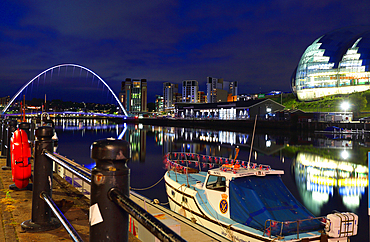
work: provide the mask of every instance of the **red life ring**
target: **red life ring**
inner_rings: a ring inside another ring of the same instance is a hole
[[[13,134],[10,145],[11,151],[11,157],[12,178],[16,186],[20,189],[24,188],[28,185],[31,174],[31,164],[29,160],[31,156],[31,149],[26,132],[24,130],[18,129]]]

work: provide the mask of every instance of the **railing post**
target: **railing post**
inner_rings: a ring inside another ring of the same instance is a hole
[[[2,139],[2,127],[3,119],[4,118],[0,117],[0,142],[2,143],[3,142]]]
[[[131,152],[129,144],[127,141],[110,138],[111,139],[99,140],[91,144],[91,158],[95,160],[96,164],[96,167],[92,169],[91,178],[90,221],[90,242],[105,241],[128,241],[128,225],[129,217],[128,213],[123,211],[107,197],[108,191],[112,188],[118,188],[124,195],[129,196],[130,169],[127,166],[127,162],[131,157]]]
[[[7,130],[6,131],[7,135],[6,140],[6,166],[3,166],[2,169],[5,170],[10,170],[11,168],[11,148],[10,146],[12,135],[16,129],[17,123],[17,121],[15,120],[8,120]]]
[[[0,132],[1,140],[1,145],[0,149],[1,153],[1,157],[5,157],[4,153],[6,152],[2,150],[6,149],[5,148],[4,133],[5,124],[6,120],[2,118],[0,123],[1,127],[1,134]]]
[[[4,119],[6,120],[3,120],[2,129],[2,142],[1,153],[2,157],[6,157],[6,153],[7,139],[7,134],[8,120]]]
[[[30,123],[30,135],[29,139],[31,142],[32,144],[35,140],[35,135],[36,123],[36,119],[33,118]]]
[[[42,154],[44,150],[51,152],[53,152],[53,146],[52,137],[54,133],[54,128],[46,126],[42,126],[35,131],[37,139],[35,142],[35,152],[34,171],[33,186],[32,209],[31,220],[24,221],[21,225],[22,229],[29,232],[40,232],[55,229],[61,226],[59,221],[55,218],[51,218],[51,209],[47,204],[41,197],[41,193],[44,192],[51,197],[52,195],[52,182],[53,178],[52,163],[51,159]]]

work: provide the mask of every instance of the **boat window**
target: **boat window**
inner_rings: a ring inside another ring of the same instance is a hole
[[[207,190],[208,189],[220,191],[225,192],[226,190],[226,178],[221,176],[218,176],[210,175],[208,178],[206,185]]]

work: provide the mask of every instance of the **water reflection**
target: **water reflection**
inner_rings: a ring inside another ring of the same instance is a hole
[[[361,222],[360,226],[367,226],[359,231],[363,233],[362,238],[368,238],[367,232],[368,226],[367,209],[368,174],[367,157],[369,137],[351,136],[332,139],[332,137],[299,135],[290,136],[283,134],[256,133],[254,141],[251,161],[269,165],[275,169],[281,169],[285,171],[283,181],[296,198],[316,216],[326,215],[335,209],[339,211],[350,211],[358,214]],[[89,147],[97,139],[120,136],[131,144],[132,158],[129,164],[131,171],[131,185],[138,188],[151,186],[159,180],[165,173],[165,166],[162,161],[163,155],[171,151],[179,151],[189,153],[197,153],[210,156],[219,156],[231,158],[235,155],[235,147],[240,146],[239,160],[248,160],[252,137],[250,133],[185,128],[165,127],[141,125],[123,125],[111,124],[103,120],[79,121],[65,121],[56,122],[59,128],[58,135],[60,139],[59,152],[90,168],[94,167],[94,163],[89,157]],[[166,200],[164,185],[159,184],[154,191],[143,191],[142,194],[152,199],[157,198],[161,201]],[[208,161],[201,165],[202,170],[211,168]],[[351,241],[357,241],[355,236]],[[81,153],[86,150],[86,154]]]
[[[298,152],[294,163],[295,179],[301,196],[303,197],[304,205],[308,208],[315,214],[320,214],[322,206],[326,204],[329,200],[329,197],[333,197],[335,192],[339,194],[346,208],[353,211],[358,209],[361,199],[365,192],[365,189],[368,185],[368,170],[366,166],[345,161],[335,160],[314,154],[303,152]],[[346,153],[347,153],[346,149],[341,151]]]

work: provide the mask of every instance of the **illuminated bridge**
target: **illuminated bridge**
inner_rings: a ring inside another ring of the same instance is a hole
[[[114,114],[97,113],[93,112],[79,112],[69,111],[65,111],[63,112],[50,112],[46,113],[38,112],[26,113],[25,116],[28,117],[36,116],[49,115],[50,117],[59,118],[71,118],[75,117],[82,118],[121,118],[126,119],[127,117],[126,115]],[[4,116],[19,116],[22,114],[18,113],[14,113],[16,114],[4,114]]]
[[[92,82],[96,79],[98,80],[98,85],[99,83],[103,84],[101,89],[107,88],[121,110],[124,115],[118,115],[90,113],[85,113],[84,116],[98,116],[103,117],[101,116],[112,117],[128,117],[127,113],[122,104],[118,98],[107,83],[99,76],[91,70],[83,66],[74,64],[60,64],[62,65],[57,65],[45,70],[23,85],[4,108],[2,111],[2,114],[5,115],[8,110],[9,108],[21,94],[24,94],[28,92],[32,92],[33,84],[35,80],[38,87],[40,80],[43,80],[45,85],[46,76],[49,80],[53,80],[53,74],[55,71],[54,77],[56,76],[59,77],[62,69],[66,70],[65,71],[65,77],[67,74],[67,68],[74,76],[77,72],[81,78],[82,72],[86,72],[86,80],[89,75],[92,75]],[[79,112],[62,112],[57,115],[66,115],[70,116],[75,115],[83,115]],[[54,78],[55,83],[58,83],[58,78]],[[60,82],[60,84],[65,86],[65,82]],[[57,113],[49,113],[52,115]]]

